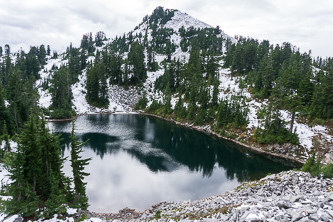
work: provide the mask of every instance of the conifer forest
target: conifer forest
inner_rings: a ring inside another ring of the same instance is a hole
[[[0,162],[4,163],[9,170],[11,183],[1,190],[2,194],[6,193],[11,199],[1,201],[0,210],[10,214],[20,214],[26,219],[49,218],[64,211],[65,204],[75,208],[87,209],[88,205],[84,179],[88,175],[84,169],[90,160],[82,158],[80,154],[85,141],[79,141],[75,135],[75,121],[72,122],[71,145],[71,165],[74,177],[66,177],[62,170],[65,159],[61,155],[62,139],[47,128],[47,119],[65,119],[70,120],[81,114],[75,102],[78,93],[90,109],[114,113],[120,106],[113,106],[113,93],[116,88],[128,93],[134,89],[133,102],[127,102],[123,97],[124,104],[130,106],[132,112],[144,113],[196,127],[206,128],[216,134],[249,146],[255,146],[266,151],[273,145],[293,147],[294,158],[304,162],[312,155],[311,163],[307,170],[313,169],[320,170],[320,160],[325,158],[330,142],[323,144],[313,142],[311,146],[305,146],[299,132],[299,123],[310,127],[319,125],[327,127],[329,136],[333,136],[333,58],[312,57],[311,51],[302,52],[292,43],[271,44],[269,40],[261,40],[240,36],[232,37],[223,32],[219,26],[212,27],[178,11],[157,7],[152,14],[143,18],[142,22],[131,31],[120,36],[107,36],[102,32],[82,34],[80,46],[74,47],[71,42],[63,53],[53,51],[50,45],[31,46],[29,51],[12,51],[10,45],[0,46],[0,130],[2,145],[0,151]],[[190,26],[180,25],[173,21],[174,17],[193,20]],[[330,164],[322,169],[326,176],[331,174]],[[17,145],[13,152],[10,141],[15,141]],[[255,115],[255,126],[251,123]],[[255,108],[249,104],[259,104]],[[75,87],[80,91],[74,92]]]

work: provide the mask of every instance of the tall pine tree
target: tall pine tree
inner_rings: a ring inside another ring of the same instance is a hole
[[[74,112],[73,113],[72,104],[72,92],[71,87],[69,70],[66,66],[61,66],[54,74],[51,80],[52,86],[51,84],[50,90],[52,97],[52,103],[50,107],[51,111],[52,109],[53,111],[51,115],[51,118],[55,118],[59,119],[64,118],[71,118]]]
[[[89,175],[89,173],[84,172],[84,170],[85,166],[89,164],[88,162],[92,159],[90,158],[84,159],[83,160],[81,155],[79,155],[83,152],[82,148],[85,144],[85,143],[89,141],[81,142],[79,142],[76,137],[74,133],[75,128],[75,124],[73,120],[72,124],[71,141],[71,164],[73,172],[74,188],[74,192],[75,196],[73,204],[83,209],[87,209],[88,205],[88,199],[86,193],[86,183],[83,181],[85,177]]]
[[[44,216],[51,217],[55,213],[61,213],[66,210],[62,205],[66,203],[65,196],[69,189],[69,186],[66,186],[66,179],[61,169],[63,165],[59,144],[59,137],[51,134],[46,126],[44,118],[39,110],[34,110],[29,117],[29,121],[25,124],[21,134],[19,137],[17,150],[12,161],[9,166],[10,178],[12,182],[8,185],[7,189],[8,195],[12,196],[12,198],[4,201],[5,211],[8,215],[19,214],[25,218],[28,218],[33,220],[39,217],[38,213],[40,208],[48,207]]]

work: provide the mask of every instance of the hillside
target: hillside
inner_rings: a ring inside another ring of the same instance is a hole
[[[329,77],[330,60],[319,62],[311,59],[309,54],[298,52],[296,48],[287,43],[275,46],[269,44],[267,40],[261,41],[240,37],[233,38],[222,32],[219,27],[214,28],[209,25],[182,12],[158,7],[150,16],[146,16],[140,24],[127,34],[109,39],[101,32],[97,33],[93,41],[91,33],[83,35],[80,48],[75,48],[70,45],[64,54],[48,53],[41,64],[42,68],[35,75],[39,98],[38,102],[49,118],[67,118],[74,115],[101,113],[127,113],[146,112],[231,139],[264,152],[287,156],[303,161],[314,151],[320,154],[324,162],[332,162],[332,132],[330,127],[331,103],[323,99],[315,101],[315,97],[321,98],[331,88],[319,87],[323,78]],[[301,79],[309,79],[304,85],[312,88],[311,95],[301,94],[304,90],[297,81]],[[11,53],[10,57],[13,64],[17,64],[21,53]],[[7,106],[10,110],[13,102],[7,97]],[[4,64],[7,56],[2,56],[0,62]],[[316,113],[312,110],[324,110],[320,113]],[[64,78],[67,72],[67,80],[63,82]],[[60,86],[67,86],[62,91]],[[57,101],[60,96],[63,100]]]
[[[316,152],[323,163],[333,163],[332,139],[333,99],[333,58],[311,58],[311,52],[303,53],[287,41],[279,45],[271,45],[268,40],[259,40],[238,36],[232,37],[223,32],[219,27],[213,27],[180,11],[157,7],[150,16],[145,16],[140,24],[124,35],[108,38],[102,30],[93,36],[91,32],[83,35],[80,47],[76,48],[70,44],[64,53],[51,52],[50,46],[32,46],[29,51],[10,52],[10,47],[6,45],[4,54],[0,53],[0,128],[1,142],[0,157],[2,161],[10,162],[11,154],[17,152],[15,139],[31,116],[39,120],[41,112],[49,119],[71,119],[77,115],[123,113],[152,115],[233,141],[257,152],[281,157],[302,163]],[[200,200],[175,203],[160,203],[140,214],[127,208],[120,212],[124,220],[133,214],[137,220],[152,220],[161,218],[167,220],[194,220],[198,219],[227,221],[234,220],[322,220],[327,221],[332,220],[331,197],[332,179],[318,178],[304,172],[290,171],[268,176],[258,181],[250,182],[222,195]],[[62,204],[64,220],[77,220],[81,213]],[[116,217],[120,215],[94,215],[89,212],[82,212],[92,216],[92,221]],[[20,216],[16,215],[10,217],[0,212],[0,220],[19,220]],[[6,166],[0,163],[0,178],[8,177]],[[308,168],[320,170],[320,163],[314,161]],[[4,196],[4,185],[10,180],[3,180],[0,187]],[[328,165],[326,173],[330,174],[332,165]],[[36,128],[31,120],[31,129]],[[43,142],[37,141],[39,148]],[[56,215],[51,221],[57,221]],[[36,210],[28,213],[36,214]]]

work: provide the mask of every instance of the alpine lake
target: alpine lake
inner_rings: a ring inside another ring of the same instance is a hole
[[[92,158],[84,171],[91,174],[85,178],[87,195],[89,199],[89,211],[101,213],[115,213],[126,207],[133,208],[137,211],[148,209],[153,205],[164,201],[171,202],[200,199],[214,195],[218,195],[235,188],[243,182],[260,179],[268,174],[292,169],[291,166],[284,165],[282,159],[275,159],[254,153],[239,145],[199,131],[193,130],[152,116],[129,114],[99,114],[97,115],[86,115],[78,117],[75,123],[75,134],[80,142],[90,139],[83,148],[82,158]],[[53,132],[62,134],[63,152],[64,157],[68,157],[64,167],[65,175],[72,176],[70,164],[70,135],[72,126],[70,122],[50,122],[49,127]]]

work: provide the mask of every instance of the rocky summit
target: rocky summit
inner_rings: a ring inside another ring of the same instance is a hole
[[[137,221],[149,221],[153,220],[158,221],[192,221],[196,220],[209,221],[333,221],[333,193],[331,192],[333,188],[333,180],[313,177],[308,173],[297,171],[289,171],[276,174],[270,175],[258,181],[245,183],[233,190],[225,193],[221,195],[194,201],[187,201],[175,203],[161,203],[144,212]]]

